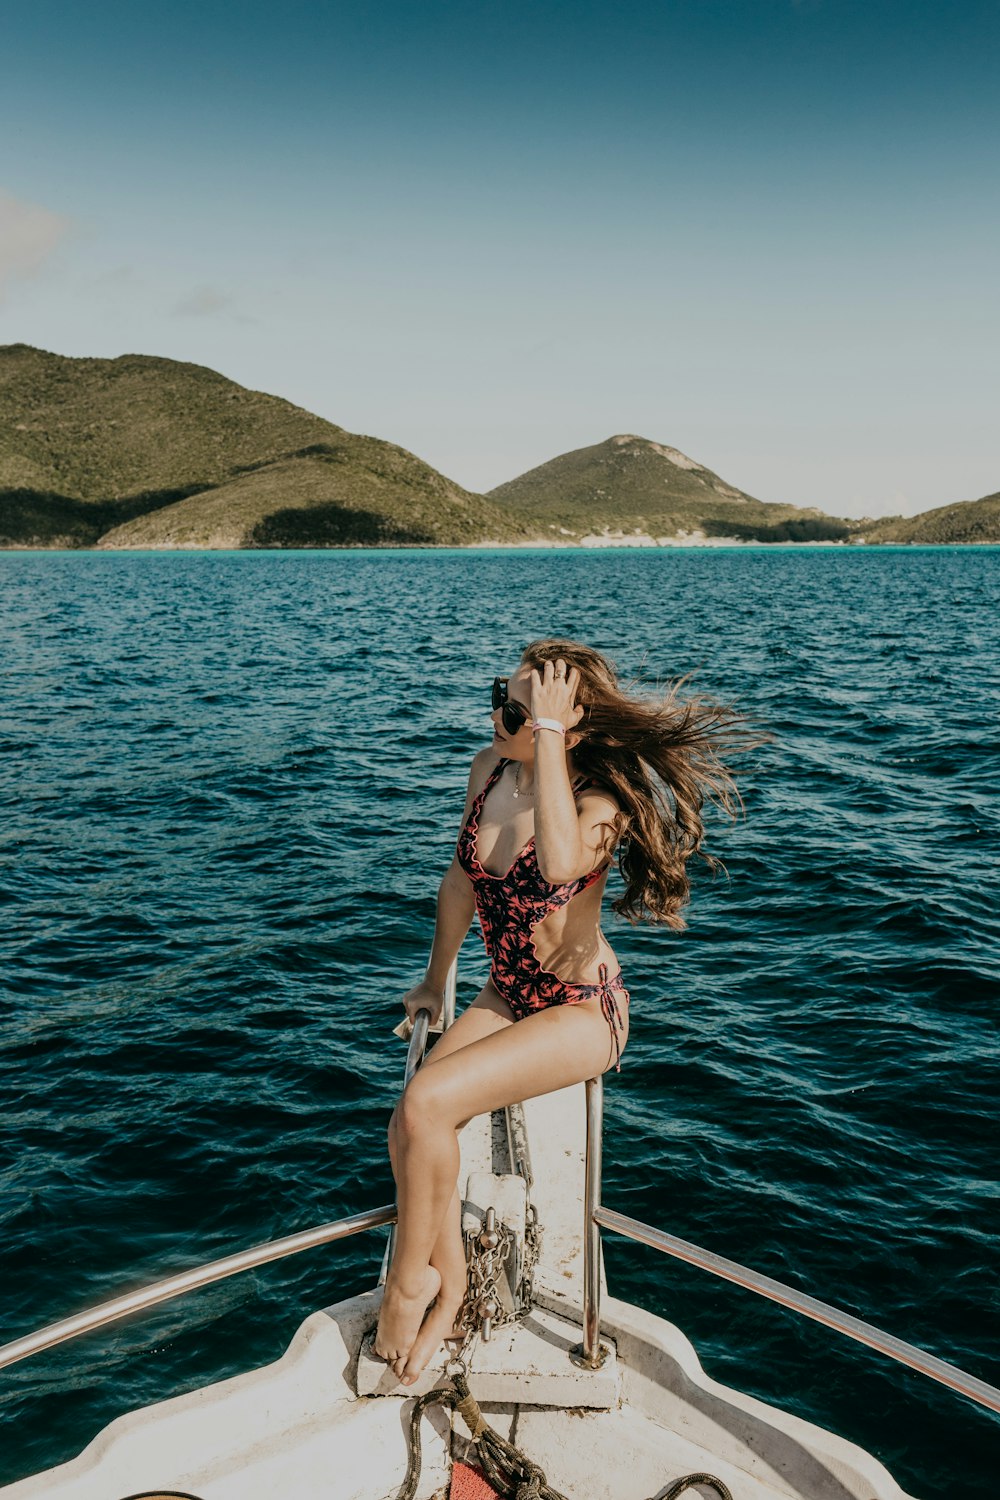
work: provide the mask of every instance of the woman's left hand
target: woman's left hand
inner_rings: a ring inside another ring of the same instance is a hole
[[[541,671],[536,667],[531,674],[531,710],[533,718],[553,718],[562,723],[567,730],[574,728],[583,716],[583,707],[575,704],[576,691],[580,680],[580,671],[576,667],[568,671],[565,661],[560,658],[553,661],[546,661]]]

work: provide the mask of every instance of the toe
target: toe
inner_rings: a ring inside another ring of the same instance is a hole
[[[405,1362],[402,1380],[404,1384],[411,1385],[430,1361],[443,1351],[444,1340],[449,1337],[453,1327],[454,1317],[443,1308],[436,1309],[427,1319],[412,1347]]]
[[[401,1375],[401,1383],[408,1386],[413,1384],[418,1376],[435,1353],[441,1346],[439,1341],[432,1346],[412,1350],[404,1364],[404,1368]]]
[[[387,1341],[380,1339],[377,1334],[372,1338],[371,1351],[376,1358],[383,1360],[386,1364],[391,1366],[394,1362],[405,1361],[405,1356],[396,1348],[392,1348]]]

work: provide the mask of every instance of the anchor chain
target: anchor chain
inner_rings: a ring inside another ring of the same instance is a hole
[[[460,1326],[478,1328],[485,1342],[489,1341],[494,1328],[513,1319],[513,1310],[507,1269],[514,1237],[508,1226],[497,1220],[495,1211],[492,1207],[487,1210],[482,1230],[477,1234],[471,1231],[467,1239],[467,1284],[466,1297],[460,1312]]]
[[[540,1256],[542,1232],[535,1206],[529,1202],[527,1206],[526,1219],[524,1258],[521,1283],[519,1290],[519,1302],[525,1311],[529,1310],[532,1302],[535,1269]]]
[[[529,1203],[527,1212],[522,1263],[516,1287],[510,1284],[509,1271],[516,1242],[514,1232],[497,1217],[493,1206],[488,1209],[481,1229],[466,1231],[467,1281],[466,1293],[456,1321],[457,1328],[480,1331],[485,1342],[489,1341],[495,1328],[511,1323],[525,1316],[531,1307],[534,1273],[540,1253],[541,1233],[536,1210]]]
[[[510,1440],[504,1438],[487,1423],[467,1383],[472,1348],[478,1335],[488,1342],[495,1328],[523,1318],[531,1308],[534,1274],[540,1255],[541,1229],[534,1204],[527,1204],[522,1262],[517,1268],[512,1252],[516,1249],[515,1233],[497,1217],[494,1207],[488,1207],[481,1228],[466,1231],[467,1289],[455,1325],[464,1335],[459,1355],[449,1361],[444,1372],[453,1387],[438,1386],[414,1401],[410,1419],[408,1473],[396,1500],[414,1500],[421,1464],[420,1422],[426,1408],[437,1404],[459,1413],[471,1435],[470,1448],[483,1474],[502,1500],[569,1500],[549,1485],[544,1471]],[[720,1500],[733,1500],[729,1488],[714,1476],[698,1473],[682,1477],[661,1493],[661,1500],[677,1500],[694,1484],[713,1485]]]
[[[476,1459],[494,1490],[507,1500],[569,1500],[548,1485],[544,1472],[486,1422],[478,1403],[472,1395],[459,1361],[454,1361],[448,1368],[454,1389],[438,1387],[416,1400],[411,1414],[409,1462],[405,1482],[396,1500],[413,1500],[419,1480],[421,1460],[420,1421],[428,1406],[437,1404],[459,1413],[469,1430]]]
[[[460,1414],[471,1435],[471,1446],[482,1471],[495,1492],[505,1500],[569,1500],[549,1485],[544,1471],[510,1441],[505,1439],[488,1424],[468,1385],[464,1363],[458,1359],[449,1364],[447,1372],[454,1388],[437,1387],[414,1401],[410,1423],[410,1449],[406,1478],[396,1500],[413,1500],[419,1480],[421,1461],[420,1421],[426,1409],[432,1405],[440,1405]],[[665,1492],[660,1490],[661,1500],[678,1500],[694,1484],[713,1485],[720,1500],[733,1500],[731,1491],[719,1478],[703,1473],[693,1473],[678,1479]]]

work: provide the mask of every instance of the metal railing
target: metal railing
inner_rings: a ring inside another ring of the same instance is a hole
[[[404,1091],[424,1060],[429,1033],[430,1011],[421,1008],[415,1017],[409,1041],[404,1073]],[[457,991],[457,958],[452,964],[446,977],[442,1015],[442,1029],[447,1030],[455,1021]],[[378,1285],[384,1285],[395,1251],[396,1236],[395,1223],[390,1231],[378,1279]]]
[[[394,1223],[396,1216],[395,1204],[376,1209],[269,1242],[178,1274],[96,1306],[0,1347],[0,1369],[26,1357],[195,1289],[282,1258],[371,1229]]]
[[[455,1019],[457,996],[457,958],[453,962],[446,977],[443,1012],[443,1029],[447,1030],[453,1023]]]
[[[103,1303],[0,1346],[0,1369],[40,1352],[201,1287],[309,1249],[379,1227],[390,1226],[390,1243],[396,1219],[396,1206],[392,1204],[268,1242],[169,1277]],[[408,1046],[404,1084],[408,1083],[422,1061],[426,1046],[430,1016],[426,1010],[418,1012]],[[445,1029],[454,1021],[457,986],[457,964],[453,964],[446,981],[443,1020]]]
[[[1000,1413],[1000,1390],[966,1372],[857,1318],[746,1267],[610,1209],[602,1204],[603,1078],[586,1082],[586,1127],[584,1219],[583,1342],[573,1354],[577,1363],[597,1369],[608,1354],[600,1342],[600,1227],[656,1249],[745,1288],[862,1343],[919,1372],[995,1412]],[[396,1225],[396,1205],[386,1206],[278,1239],[172,1276],[55,1323],[0,1347],[0,1368],[195,1289],[285,1257],[374,1228]],[[423,1009],[416,1017],[407,1052],[404,1088],[424,1060],[430,1015]],[[517,1168],[531,1183],[531,1170],[522,1120],[507,1121]],[[454,1022],[457,968],[453,964],[446,983],[443,1023],[446,1028]],[[392,1227],[381,1280],[391,1257]]]
[[[642,1243],[745,1288],[862,1343],[944,1385],[992,1411],[1000,1413],[1000,1390],[928,1353],[830,1305],[728,1259],[614,1211],[601,1204],[603,1104],[603,1078],[596,1078],[586,1083],[586,1115],[583,1342],[576,1361],[590,1368],[600,1368],[608,1351],[600,1343],[600,1227]]]

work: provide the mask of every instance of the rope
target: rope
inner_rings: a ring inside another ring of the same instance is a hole
[[[545,1473],[510,1441],[505,1439],[487,1423],[479,1405],[471,1393],[464,1373],[457,1361],[448,1368],[454,1389],[438,1387],[415,1400],[411,1415],[408,1468],[404,1484],[396,1500],[414,1500],[419,1479],[422,1458],[420,1424],[424,1412],[432,1405],[440,1405],[460,1414],[471,1434],[480,1466],[493,1489],[505,1500],[568,1500],[548,1485]],[[733,1500],[731,1491],[721,1480],[708,1474],[693,1473],[676,1480],[662,1496],[660,1500],[678,1500],[685,1490],[696,1484],[713,1486],[721,1500]]]
[[[732,1500],[731,1492],[724,1482],[714,1476],[703,1473],[694,1473],[677,1480],[661,1498],[661,1500],[678,1500],[685,1490],[697,1484],[714,1486],[722,1500]]]

